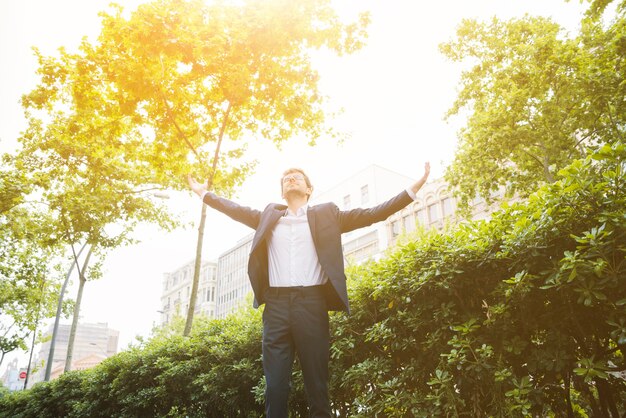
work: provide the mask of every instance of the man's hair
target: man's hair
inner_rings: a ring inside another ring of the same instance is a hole
[[[306,183],[307,187],[312,189],[312,185],[309,178],[303,170],[299,168],[288,168],[288,169],[284,171],[282,175],[280,180],[281,184],[281,196],[283,192],[283,181],[284,177],[290,174],[297,173],[302,174]],[[307,196],[307,200],[311,197],[309,196],[311,195]]]

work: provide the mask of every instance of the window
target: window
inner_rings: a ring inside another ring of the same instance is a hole
[[[409,231],[413,231],[415,228],[415,223],[414,219],[412,215],[405,215],[403,218],[403,225],[405,230],[411,232]]]
[[[400,222],[400,221],[395,220],[397,221],[393,221],[391,225],[392,233],[392,237],[395,237],[399,235],[401,231]]]
[[[452,199],[448,197],[442,200],[443,210],[443,216],[446,217],[451,216],[453,213],[452,203]]]
[[[350,210],[351,208],[351,206],[350,195],[346,195],[343,200],[344,206],[344,210]]]
[[[423,225],[426,224],[425,210],[423,209],[421,209],[416,212],[416,214],[417,222]]]
[[[430,223],[434,223],[440,219],[440,214],[437,203],[435,203],[428,206],[428,211],[429,219]]]
[[[369,201],[369,192],[368,185],[365,185],[361,187],[361,204],[363,205],[368,203]]]

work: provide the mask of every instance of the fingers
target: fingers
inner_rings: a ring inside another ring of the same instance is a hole
[[[191,174],[187,174],[187,178],[190,189],[199,196],[202,197],[203,193],[207,191],[207,189],[206,185],[199,183]]]
[[[189,187],[194,193],[199,194],[200,185],[189,173],[187,177]]]

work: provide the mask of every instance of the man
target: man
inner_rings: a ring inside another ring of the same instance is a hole
[[[286,418],[288,414],[288,398],[294,353],[298,355],[302,370],[309,407],[309,417],[331,417],[328,389],[329,335],[328,310],[349,311],[341,241],[341,234],[381,221],[408,205],[416,198],[416,194],[426,181],[430,171],[430,164],[426,163],[424,176],[410,187],[391,199],[373,208],[342,211],[332,202],[309,207],[308,201],[313,189],[310,180],[301,169],[290,169],[285,171],[281,180],[282,196],[288,205],[271,203],[262,211],[245,207],[206,191],[206,187],[189,175],[189,186],[207,205],[256,230],[253,240],[249,259],[248,272],[255,299],[254,307],[264,304],[262,356],[266,383],[266,414],[268,418]]]

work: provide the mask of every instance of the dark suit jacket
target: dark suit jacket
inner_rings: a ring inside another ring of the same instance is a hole
[[[317,254],[322,268],[329,280],[326,284],[327,306],[329,310],[338,310],[349,311],[349,305],[344,268],[344,261],[341,240],[341,234],[379,222],[411,203],[412,199],[406,191],[402,191],[400,194],[381,204],[371,208],[364,208],[342,211],[334,203],[326,203],[309,207],[307,213],[308,220]],[[205,196],[203,200],[207,205],[256,230],[252,244],[248,267],[248,273],[255,298],[254,308],[265,303],[264,295],[269,283],[267,237],[280,217],[286,213],[287,205],[271,203],[262,211],[243,206],[209,192]]]

